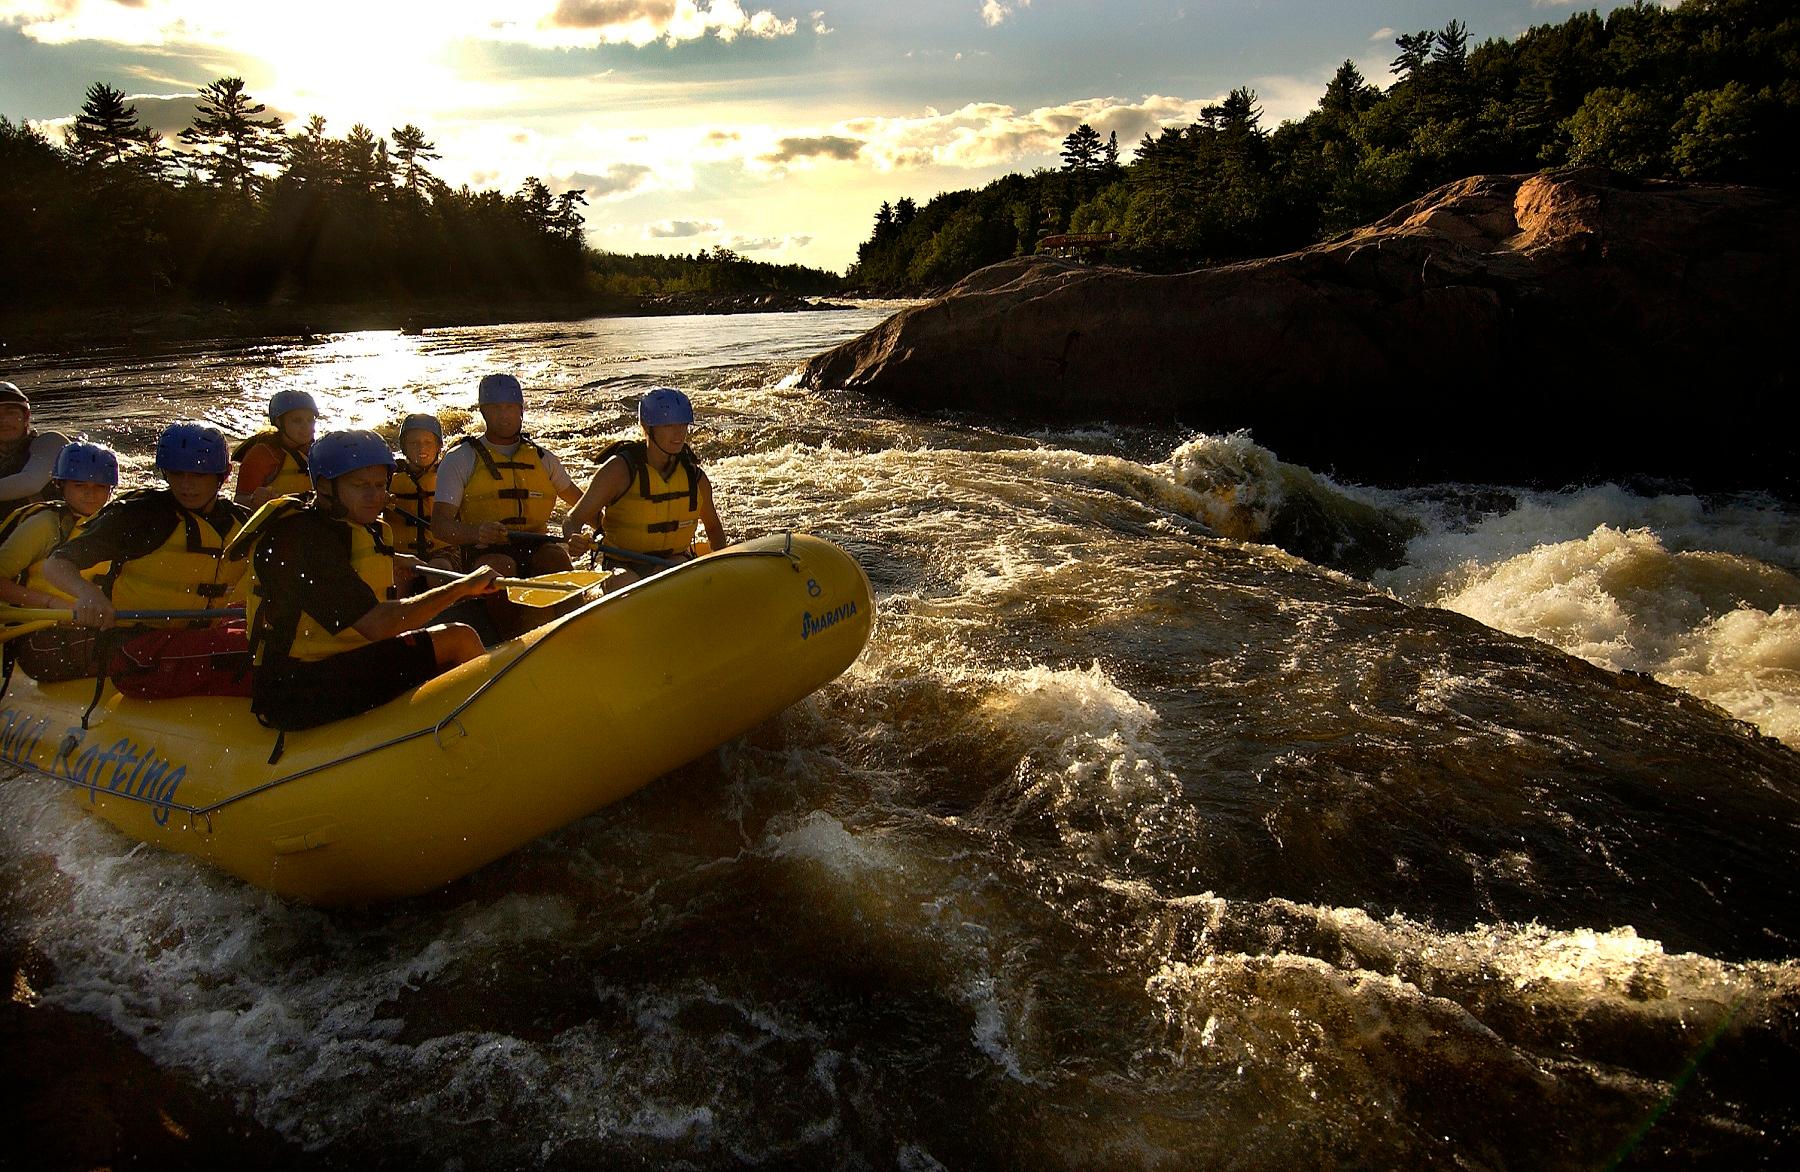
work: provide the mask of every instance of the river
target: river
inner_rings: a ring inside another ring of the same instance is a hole
[[[810,700],[639,792],[425,898],[343,913],[292,906],[180,856],[134,845],[39,778],[0,776],[4,931],[51,962],[41,1003],[109,1023],[161,1069],[180,1072],[324,1165],[476,1169],[612,1167],[1137,1168],[1453,1165],[1480,1168],[1774,1164],[1800,1128],[1800,514],[1770,498],[1699,498],[1648,485],[1356,487],[1282,462],[1250,438],[1128,428],[1028,431],[956,417],[912,418],[860,397],[800,390],[789,377],[799,361],[878,322],[873,306],[847,311],[482,327],[18,361],[4,375],[32,393],[38,423],[112,442],[139,483],[161,424],[195,416],[247,435],[275,389],[313,391],[332,425],[385,427],[417,409],[465,423],[481,373],[512,370],[528,389],[527,429],[583,477],[650,384],[686,387],[702,415],[694,440],[735,534],[810,529],[851,549],[876,585],[878,628],[858,665]],[[554,785],[518,745],[518,785]]]

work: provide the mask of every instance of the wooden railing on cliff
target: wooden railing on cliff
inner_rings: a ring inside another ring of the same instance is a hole
[[[1037,243],[1036,252],[1062,256],[1072,256],[1082,260],[1092,259],[1093,255],[1115,245],[1119,234],[1111,231],[1094,233],[1067,233],[1044,236]]]

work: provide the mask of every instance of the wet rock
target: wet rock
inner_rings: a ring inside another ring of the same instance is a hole
[[[1668,476],[1698,487],[1796,489],[1791,436],[1795,365],[1791,324],[1800,318],[1800,201],[1788,193],[1721,185],[1638,183],[1591,168],[1525,176],[1477,176],[1442,188],[1374,224],[1293,254],[1173,275],[1150,275],[1020,257],[972,274],[943,298],[902,312],[867,334],[810,360],[802,376],[809,387],[854,390],[917,409],[957,408],[1034,421],[1170,421],[1215,434],[1244,428],[1286,460],[1372,482],[1419,483],[1448,479],[1559,483],[1636,474]]]

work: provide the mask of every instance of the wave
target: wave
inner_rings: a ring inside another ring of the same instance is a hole
[[[1468,525],[1442,524],[1442,515],[1409,545],[1406,564],[1374,578],[1405,601],[1455,610],[1508,633],[1535,638],[1610,670],[1642,673],[1696,695],[1794,747],[1800,747],[1800,578],[1794,575],[1796,522],[1767,501],[1744,499],[1710,504],[1689,496],[1640,497],[1616,485],[1529,498]]]
[[[1409,541],[1424,530],[1420,522],[1397,509],[1366,499],[1305,468],[1280,461],[1272,452],[1254,443],[1246,431],[1222,436],[1199,435],[1180,445],[1159,468],[1197,495],[1199,519],[1227,538],[1271,544],[1310,561],[1362,577],[1401,564]]]

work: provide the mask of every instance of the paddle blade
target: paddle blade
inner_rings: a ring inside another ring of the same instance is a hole
[[[581,571],[564,571],[541,579],[505,579],[508,601],[530,607],[545,607],[555,605],[583,592],[596,592],[611,575],[603,572]]]

